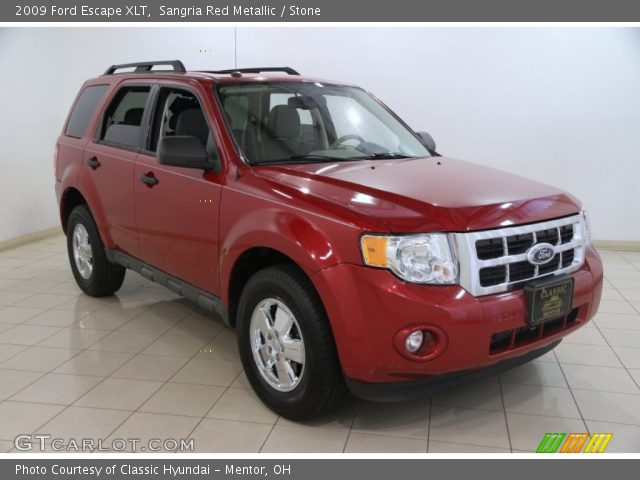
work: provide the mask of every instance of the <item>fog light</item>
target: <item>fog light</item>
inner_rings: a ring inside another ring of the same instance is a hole
[[[396,351],[405,358],[412,361],[424,362],[433,360],[442,354],[448,346],[448,338],[445,332],[435,325],[427,325],[413,324],[398,331],[394,337],[393,341]]]
[[[406,348],[410,353],[414,353],[418,351],[423,344],[424,336],[422,331],[418,330],[413,332],[407,336],[405,343]]]

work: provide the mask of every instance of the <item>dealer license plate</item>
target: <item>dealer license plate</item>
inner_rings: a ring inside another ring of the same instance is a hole
[[[540,279],[530,282],[524,286],[524,290],[528,306],[528,320],[531,325],[537,325],[546,321],[562,317],[566,315],[570,312],[572,306],[574,279],[569,275],[561,275],[553,277]]]

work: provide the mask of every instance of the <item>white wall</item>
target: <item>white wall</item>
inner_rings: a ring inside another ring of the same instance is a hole
[[[373,92],[417,129],[431,131],[442,153],[501,168],[565,188],[581,198],[591,213],[595,239],[640,241],[640,29],[544,28],[457,29],[281,28],[238,27],[237,32],[237,66],[292,66],[305,74],[359,84]],[[144,29],[86,28],[26,29],[0,29],[0,61],[3,71],[0,105],[5,114],[0,116],[0,179],[0,241],[57,224],[57,213],[53,192],[52,149],[70,104],[83,80],[102,72],[109,64],[148,59],[181,58],[189,68],[222,68],[234,66],[234,30],[230,28],[148,28]],[[213,48],[213,54],[199,53],[202,48]]]
[[[75,96],[84,80],[100,75],[112,64],[138,61],[180,58],[190,69],[204,69],[216,64],[234,67],[234,28],[201,29],[181,28],[174,29],[156,28],[0,28],[0,136],[0,241],[60,225],[54,189],[53,156],[54,146]],[[214,47],[213,55],[198,52],[209,47]]]

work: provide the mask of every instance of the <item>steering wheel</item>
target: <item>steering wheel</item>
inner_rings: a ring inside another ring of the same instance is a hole
[[[349,140],[356,140],[359,142],[356,148],[362,144],[363,143],[365,143],[365,141],[360,135],[354,134],[349,134],[340,137],[333,142],[330,146],[331,149],[335,148],[339,146],[343,143]]]

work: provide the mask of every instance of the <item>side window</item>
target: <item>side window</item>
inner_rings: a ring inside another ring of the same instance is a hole
[[[189,91],[175,88],[163,87],[159,93],[153,120],[152,133],[149,144],[149,151],[156,152],[159,141],[165,136],[194,136],[204,145],[211,160],[218,159],[217,148],[202,108],[196,96]]]
[[[121,88],[112,101],[105,113],[100,134],[100,140],[111,144],[129,147],[138,147],[140,143],[141,125],[144,111],[149,95],[150,87],[146,86],[133,86]]]
[[[295,95],[287,93],[274,93],[270,95],[270,100],[269,111],[272,111],[275,106],[282,105],[289,105],[289,99],[293,98]],[[313,125],[313,121],[312,116],[309,110],[297,108],[298,113],[300,117],[300,121],[301,125],[305,125],[309,126]]]
[[[89,120],[108,89],[108,85],[92,85],[85,88],[80,95],[72,109],[64,134],[69,137],[82,138],[86,132]]]

